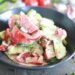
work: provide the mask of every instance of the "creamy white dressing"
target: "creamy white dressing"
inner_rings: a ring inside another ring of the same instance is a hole
[[[22,27],[19,29],[23,32],[27,33],[28,32],[27,29],[26,29],[23,27]]]
[[[2,45],[9,46],[9,44],[4,41],[3,40]]]

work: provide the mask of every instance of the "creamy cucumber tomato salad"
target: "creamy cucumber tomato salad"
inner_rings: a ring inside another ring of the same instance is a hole
[[[1,41],[0,47],[0,51],[5,53],[9,58],[10,59],[14,61],[16,63],[27,66],[41,66],[56,62],[59,60],[63,59],[66,55],[67,52],[66,49],[64,42],[65,38],[66,40],[67,34],[67,33],[65,29],[58,27],[55,25],[54,21],[45,17],[44,17],[36,11],[32,9],[26,14],[23,12],[18,13],[20,14],[16,14],[12,16],[11,17],[8,22],[9,27],[4,30],[0,32],[0,38],[2,42]]]

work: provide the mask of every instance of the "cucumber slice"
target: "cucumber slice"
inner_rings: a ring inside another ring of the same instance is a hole
[[[33,18],[37,20],[40,20],[42,17],[39,13],[32,9],[26,14],[31,18]]]
[[[8,49],[7,53],[10,54],[18,54],[24,52],[28,52],[29,50],[22,46],[9,46]]]
[[[66,48],[63,44],[61,40],[55,38],[53,41],[54,45],[54,49],[56,54],[56,58],[58,59],[62,59],[66,54],[67,53]]]
[[[5,31],[1,31],[0,34],[0,39],[4,39]]]

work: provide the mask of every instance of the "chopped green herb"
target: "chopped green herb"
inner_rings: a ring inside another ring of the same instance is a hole
[[[59,62],[57,58],[55,57],[53,58],[49,61],[49,64],[54,64],[58,62]]]

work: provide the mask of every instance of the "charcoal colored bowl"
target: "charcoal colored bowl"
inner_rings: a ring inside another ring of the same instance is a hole
[[[43,16],[47,18],[49,18],[53,20],[54,20],[55,24],[60,27],[65,29],[66,30],[68,35],[67,38],[68,45],[67,46],[67,53],[66,57],[59,62],[52,65],[53,64],[49,65],[51,64],[45,66],[35,67],[28,67],[20,65],[15,63],[9,59],[8,58],[4,53],[0,52],[0,61],[6,64],[8,64],[17,68],[30,69],[46,69],[55,67],[61,64],[61,65],[65,63],[75,55],[74,48],[75,50],[75,26],[74,22],[67,17],[67,16],[60,13],[52,9],[39,7],[25,7],[21,8],[17,8],[10,10],[7,11],[1,14],[0,15],[0,31],[6,29],[8,26],[8,21],[11,16],[15,14],[19,14],[22,10],[25,14],[26,13],[31,9],[34,9],[38,12]]]

